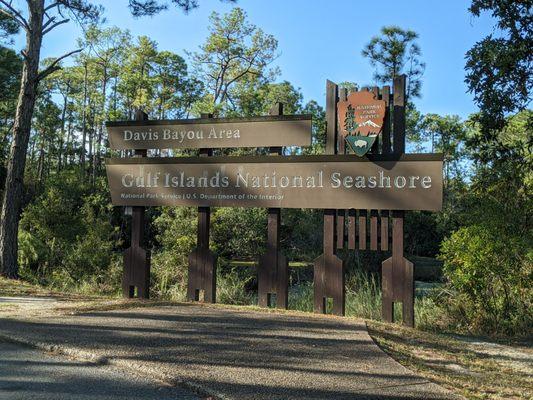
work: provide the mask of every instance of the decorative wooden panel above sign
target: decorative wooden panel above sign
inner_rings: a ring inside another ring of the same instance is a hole
[[[385,101],[376,99],[372,92],[364,91],[357,91],[348,95],[346,101],[339,101],[337,106],[338,110],[338,121],[340,134],[344,137],[350,149],[358,156],[362,156],[370,150],[376,139],[382,130],[385,114]]]

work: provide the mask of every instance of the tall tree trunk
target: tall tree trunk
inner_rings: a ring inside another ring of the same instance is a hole
[[[64,100],[61,118],[61,129],[58,153],[58,165],[57,169],[59,173],[62,168],[63,150],[65,138],[66,113],[68,105],[68,97],[70,90],[70,82],[67,83],[66,93],[64,93],[63,100]]]
[[[41,138],[39,148],[39,154],[37,166],[37,180],[39,184],[42,184],[44,173],[44,159],[45,161],[44,153],[45,155],[44,148],[44,140],[45,139]]]
[[[114,79],[113,96],[113,119],[116,119],[117,117],[117,94],[118,76],[118,72]]]
[[[93,152],[95,145],[94,141],[95,137],[95,127],[96,129],[95,121],[95,117],[94,113],[91,113],[90,118],[90,127],[88,130],[88,141],[89,147],[88,151],[89,169],[88,173],[89,179],[92,183],[93,173],[93,166],[94,162],[93,157],[94,157]],[[93,108],[90,100],[88,104],[89,109]]]
[[[0,217],[0,270],[2,275],[11,278],[16,278],[18,274],[17,254],[18,250],[18,228],[23,196],[23,183],[28,143],[30,135],[31,125],[37,91],[44,8],[44,0],[33,0],[28,2],[29,16],[29,29],[26,35],[26,43],[21,82],[13,129],[13,138],[10,150],[5,186]]]
[[[95,126],[95,135],[94,133],[95,138],[94,149],[92,161],[91,181],[94,185],[96,178],[98,163],[99,158],[100,146],[99,142],[101,137],[101,125],[99,124]]]
[[[67,131],[66,148],[65,164],[71,165],[75,163],[75,158],[73,150],[74,145],[72,143],[73,139],[72,118],[72,114],[70,111],[69,116]]]
[[[97,146],[95,154],[96,158],[93,167],[93,181],[94,183],[97,171],[99,171],[101,164],[101,152],[103,136],[103,133],[105,122],[108,118],[106,111],[106,100],[107,92],[106,94],[108,77],[107,74],[107,66],[104,66],[103,74],[102,89],[102,120],[98,129]]]
[[[88,84],[87,79],[88,71],[87,60],[84,63],[84,92],[83,99],[82,122],[82,143],[80,156],[80,160],[82,175],[83,177],[85,174],[85,157],[86,151],[85,146],[86,148],[87,128],[87,117],[86,113],[87,105],[87,86]]]

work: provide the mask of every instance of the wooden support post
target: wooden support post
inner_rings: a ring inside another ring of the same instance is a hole
[[[260,258],[258,266],[258,303],[260,307],[268,307],[271,303],[270,299],[272,294],[276,294],[276,308],[288,309],[288,259],[280,252],[280,237],[281,215],[281,209],[277,208],[268,208],[267,233],[267,246],[266,253]],[[270,115],[283,115],[283,103],[277,103],[270,111]],[[270,147],[270,155],[282,155],[282,147]]]
[[[145,208],[140,206],[134,206],[132,210],[131,239],[130,247],[125,250],[123,258],[124,260],[124,269],[122,283],[123,296],[129,298],[135,297],[135,289],[137,289],[137,298],[149,299],[150,265],[150,252],[143,248],[144,240]],[[135,119],[139,121],[148,120],[148,115],[140,109],[136,111]],[[147,157],[147,150],[135,150],[134,157]]]
[[[333,208],[324,210],[323,243],[324,253],[315,260],[314,265],[314,309],[315,313],[325,313],[327,298],[333,298],[333,306],[332,313],[341,316],[345,314],[345,290],[344,261],[339,258],[335,253],[336,242],[335,239],[335,228],[336,212]],[[326,154],[337,154],[337,128],[336,115],[338,86],[332,82],[327,81],[326,94]]]
[[[327,298],[333,298],[333,306],[332,313],[335,315],[344,316],[345,312],[345,288],[344,261],[339,258],[334,252],[335,246],[334,240],[335,236],[335,210],[327,209],[324,212],[324,237],[323,241],[324,253],[315,260],[314,265],[314,313],[326,313],[326,304]]]
[[[392,212],[392,256],[382,263],[382,316],[385,321],[392,322],[394,317],[394,302],[402,302],[402,313],[403,323],[408,326],[414,327],[414,268],[412,263],[404,257],[404,231],[403,227],[404,221],[404,211],[399,211]],[[393,153],[400,155],[405,153],[405,74],[395,78],[393,83],[394,87],[393,100],[394,111],[393,118],[394,123],[393,128]]]
[[[216,303],[216,265],[217,257],[209,248],[210,224],[210,207],[198,207],[198,217],[197,246],[191,253],[188,258],[189,263],[188,274],[187,300],[192,301],[200,301],[200,291],[203,291],[204,295],[203,302]],[[200,149],[200,156],[212,156],[212,149]],[[212,114],[202,114],[201,118],[213,118]]]
[[[390,322],[394,322],[394,302],[402,302],[402,309],[403,323],[408,326],[414,327],[414,286],[413,275],[414,267],[412,263],[404,257],[403,249],[404,245],[403,238],[404,211],[393,211],[392,216],[392,256],[383,262],[382,267],[382,316],[385,321]]]

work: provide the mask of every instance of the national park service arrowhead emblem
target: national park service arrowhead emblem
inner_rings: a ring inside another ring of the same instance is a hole
[[[339,129],[340,134],[344,137],[349,148],[358,156],[363,156],[371,149],[377,137],[381,132],[384,121],[386,105],[384,100],[380,100],[376,99],[373,93],[368,91],[357,91],[348,95],[346,101],[339,101],[337,105]]]

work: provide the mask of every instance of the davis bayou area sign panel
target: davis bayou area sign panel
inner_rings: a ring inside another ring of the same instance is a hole
[[[159,149],[257,147],[286,146],[309,146],[311,142],[311,115],[291,115],[289,116],[268,116],[248,118],[231,118],[148,121],[133,121],[107,122],[106,126],[111,148],[119,150],[128,149]]]
[[[211,206],[336,209],[440,210],[442,205],[442,157],[438,155],[414,155],[402,155],[396,161],[390,156],[374,155],[364,159],[346,155],[272,157],[266,156],[241,157],[110,159],[106,160],[107,173],[114,205],[131,206]]]

